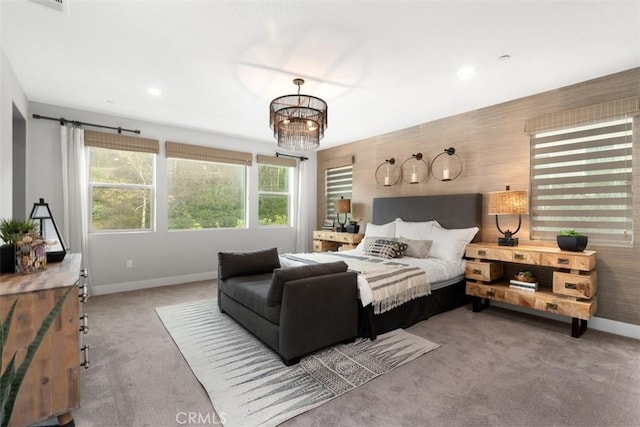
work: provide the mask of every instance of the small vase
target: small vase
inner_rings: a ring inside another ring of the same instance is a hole
[[[350,233],[354,234],[359,232],[359,230],[360,226],[357,224],[348,224],[346,228],[348,233]]]
[[[7,273],[11,274],[15,272],[15,246],[12,244],[7,244],[0,246],[0,273]]]

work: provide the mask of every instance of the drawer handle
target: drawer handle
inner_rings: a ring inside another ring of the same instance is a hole
[[[569,263],[569,259],[563,258],[558,258],[557,261],[558,264],[561,265],[568,265]]]
[[[556,310],[558,307],[556,303],[548,303],[550,302],[546,303],[546,307],[547,309],[551,309]]]
[[[88,319],[88,314],[86,313],[85,312],[81,318],[80,316],[80,320],[82,323],[79,329],[79,332],[86,334],[89,332]]]
[[[88,277],[88,272],[87,268],[82,268],[80,271],[80,276],[85,278]]]
[[[479,269],[472,269],[472,273],[474,274],[478,274],[478,275],[482,274],[482,271]]]
[[[522,260],[526,257],[522,254],[516,254],[518,253],[514,254],[514,259],[517,259]]]
[[[568,289],[577,289],[577,284],[573,283],[565,283],[565,288]]]
[[[487,292],[487,296],[492,297],[496,296],[495,295],[495,291],[493,290],[488,290]]]
[[[80,302],[82,303],[86,303],[88,299],[88,292],[86,284],[80,288],[81,290],[80,295],[79,293]]]
[[[90,349],[89,345],[84,345],[81,349],[81,351],[83,355],[83,362],[79,365],[87,369],[90,367],[89,354],[89,349]]]
[[[482,256],[486,256],[486,251],[484,250],[478,250],[478,255]]]

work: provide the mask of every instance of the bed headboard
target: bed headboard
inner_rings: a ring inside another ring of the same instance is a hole
[[[446,229],[477,227],[481,229],[482,219],[482,194],[478,193],[470,194],[442,195],[420,196],[377,198],[373,199],[373,224],[384,224],[399,218],[407,221],[416,222],[436,220]],[[481,231],[476,234],[474,241],[481,241]]]

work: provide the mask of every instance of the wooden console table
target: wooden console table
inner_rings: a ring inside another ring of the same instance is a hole
[[[71,288],[59,314],[54,320],[38,349],[19,390],[15,406],[10,421],[10,426],[26,426],[56,416],[60,425],[73,425],[71,410],[80,406],[80,332],[88,332],[87,317],[80,314],[80,304],[86,300],[84,289],[79,292],[76,288],[80,281],[81,254],[67,254],[63,262],[47,264],[47,270],[29,275],[16,274],[0,276],[0,318],[4,320],[15,299],[19,298],[3,354],[2,364],[5,368],[15,352],[17,365],[22,362],[28,346],[34,337],[43,320],[62,296]],[[89,367],[85,349],[84,367]]]
[[[351,233],[320,230],[313,231],[313,252],[337,251],[340,248],[347,250],[355,249],[355,248],[361,241],[364,236],[363,234],[357,234]]]
[[[548,247],[521,246],[511,247],[488,243],[473,243],[466,246],[467,261],[466,270],[466,294],[473,297],[473,311],[480,311],[493,300],[538,310],[572,317],[572,337],[579,338],[587,328],[587,321],[597,311],[597,291],[596,251],[570,252]],[[536,266],[553,269],[553,283],[548,287],[541,286],[536,292],[509,287],[509,277],[503,277],[503,268],[506,263],[520,264],[523,268]]]

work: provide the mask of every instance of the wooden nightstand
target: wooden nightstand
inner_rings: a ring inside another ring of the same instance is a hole
[[[313,252],[336,251],[340,248],[343,250],[349,250],[354,249],[361,241],[364,236],[363,234],[359,234],[321,230],[317,230],[313,232]]]
[[[570,252],[548,247],[521,246],[511,247],[488,243],[473,243],[466,246],[467,261],[466,270],[466,294],[473,297],[473,311],[477,312],[488,306],[491,300],[572,317],[572,337],[579,338],[587,328],[587,321],[597,311],[597,273],[596,269],[596,251]],[[534,292],[516,289],[509,286],[510,277],[503,277],[503,271],[507,264],[511,264],[552,269],[552,282]]]

